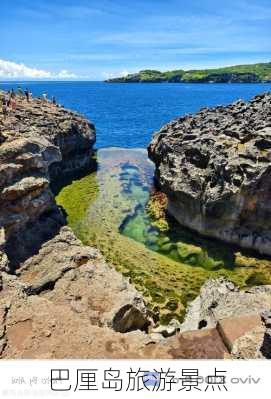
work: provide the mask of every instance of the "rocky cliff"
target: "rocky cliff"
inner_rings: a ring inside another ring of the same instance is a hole
[[[248,104],[240,100],[228,106],[221,106],[211,109],[203,109],[195,115],[188,115],[175,120],[162,128],[159,132],[155,134],[149,147],[149,156],[156,164],[156,177],[161,189],[168,195],[168,211],[183,225],[195,230],[204,235],[215,238],[247,248],[256,250],[263,254],[271,255],[271,93],[255,96]]]
[[[95,127],[80,115],[49,103],[37,99],[28,103],[24,99],[17,98],[17,111],[10,111],[6,120],[0,118],[0,135],[1,139],[0,154],[0,226],[2,233],[2,241],[5,240],[5,244],[11,263],[18,263],[36,249],[44,239],[52,236],[63,223],[63,217],[56,206],[51,189],[51,184],[64,180],[67,176],[90,166],[93,145],[95,141]]]

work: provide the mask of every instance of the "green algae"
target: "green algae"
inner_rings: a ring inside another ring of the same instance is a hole
[[[269,279],[266,275],[265,273],[261,272],[254,272],[256,273],[252,273],[246,280],[247,287],[248,286],[254,286],[270,284],[270,280]]]
[[[97,197],[99,190],[98,183],[95,174],[90,174],[78,180],[73,181],[72,183],[63,188],[60,192],[56,197],[56,202],[63,207],[67,215],[67,221],[73,230],[74,229],[78,236],[78,234],[83,222],[90,203],[94,201]]]
[[[197,296],[201,287],[207,279],[224,276],[243,288],[263,282],[271,284],[271,260],[253,258],[219,242],[201,237],[189,230],[184,229],[166,215],[164,204],[156,211],[153,203],[150,212],[149,202],[155,192],[153,185],[153,166],[148,159],[145,151],[139,150],[106,149],[97,151],[98,171],[72,183],[64,188],[57,197],[57,202],[66,210],[68,222],[76,234],[84,243],[97,247],[103,254],[108,262],[130,280],[133,285],[142,293],[148,305],[153,312],[157,321],[165,325],[173,318],[182,322],[187,304]],[[165,222],[156,223],[158,219]],[[155,194],[157,200],[160,195]]]

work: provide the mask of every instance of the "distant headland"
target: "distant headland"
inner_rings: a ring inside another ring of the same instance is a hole
[[[263,83],[271,82],[271,62],[266,63],[262,63],[232,66],[212,69],[190,70],[187,71],[183,70],[177,70],[162,72],[155,70],[143,70],[137,73],[115,78],[108,79],[106,82],[111,83],[161,83],[165,82],[174,83]]]

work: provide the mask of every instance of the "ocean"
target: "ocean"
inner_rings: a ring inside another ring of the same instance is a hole
[[[271,84],[154,84],[150,83],[142,84],[111,84],[100,82],[0,82],[0,89],[7,90],[12,88],[16,89],[18,85],[28,89],[36,96],[40,96],[46,91],[50,99],[54,95],[59,103],[70,109],[77,111],[92,120],[97,130],[97,139],[96,148],[118,147],[131,148],[146,148],[153,133],[161,128],[161,126],[173,119],[185,114],[197,112],[200,108],[208,106],[225,105],[239,99],[249,100],[254,95],[271,90]]]

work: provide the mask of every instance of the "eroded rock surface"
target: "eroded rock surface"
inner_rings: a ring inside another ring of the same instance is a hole
[[[271,292],[271,286],[260,286],[251,288],[248,290],[241,290],[231,282],[221,277],[220,279],[207,281],[201,289],[200,294],[189,306],[184,322],[180,327],[181,332],[192,330],[202,330],[216,328],[221,338],[233,358],[269,358],[271,355],[270,326]]]
[[[2,289],[0,293],[0,306],[2,318],[0,335],[3,343],[2,352],[2,357],[11,358],[98,357],[123,357],[136,356],[136,350],[150,341],[146,333],[131,331],[147,329],[151,322],[151,318],[142,298],[134,288],[117,272],[106,264],[99,252],[91,247],[83,246],[68,227],[62,227],[57,235],[42,246],[38,254],[28,259],[22,266],[15,276],[2,272]],[[115,318],[123,308],[128,306],[130,310],[130,317],[119,316],[117,324]],[[120,330],[128,334],[126,338],[122,334],[115,332]],[[127,345],[127,354],[125,354],[125,341]]]
[[[214,237],[227,242],[237,244],[245,248],[252,248],[264,254],[271,255],[271,100],[271,93],[255,96],[248,104],[240,100],[228,106],[221,106],[211,109],[203,109],[195,115],[185,116],[171,122],[155,134],[149,147],[149,155],[156,165],[156,176],[161,188],[168,195],[168,210],[181,224],[207,236]]]
[[[2,241],[6,241],[5,246],[8,257],[14,259],[16,264],[27,258],[31,251],[36,252],[43,241],[53,236],[65,222],[56,205],[51,189],[51,185],[58,181],[65,179],[68,174],[87,168],[91,163],[92,148],[95,141],[95,129],[93,125],[80,115],[49,103],[38,99],[27,101],[17,96],[17,111],[10,111],[6,119],[0,114],[0,131],[1,135],[0,154],[0,226],[2,233]],[[0,99],[4,95],[0,92]]]
[[[221,278],[214,280],[208,280],[202,287],[199,295],[195,300],[190,303],[184,322],[181,326],[181,330],[185,331],[205,328],[211,328],[215,326],[219,320],[234,317],[248,315],[256,313],[261,313],[267,310],[271,309],[271,286],[268,285],[264,286],[253,287],[247,290],[241,290],[231,282],[223,278]]]
[[[229,356],[229,352],[216,328],[185,332],[166,339],[160,334],[146,334],[147,328],[151,329],[153,322],[141,296],[115,269],[109,267],[96,249],[84,246],[74,236],[69,227],[62,227],[57,235],[42,246],[38,254],[27,260],[14,276],[2,271],[0,297],[0,357],[5,359],[26,358],[49,359],[72,358],[132,358],[159,359],[182,358],[223,358]]]

